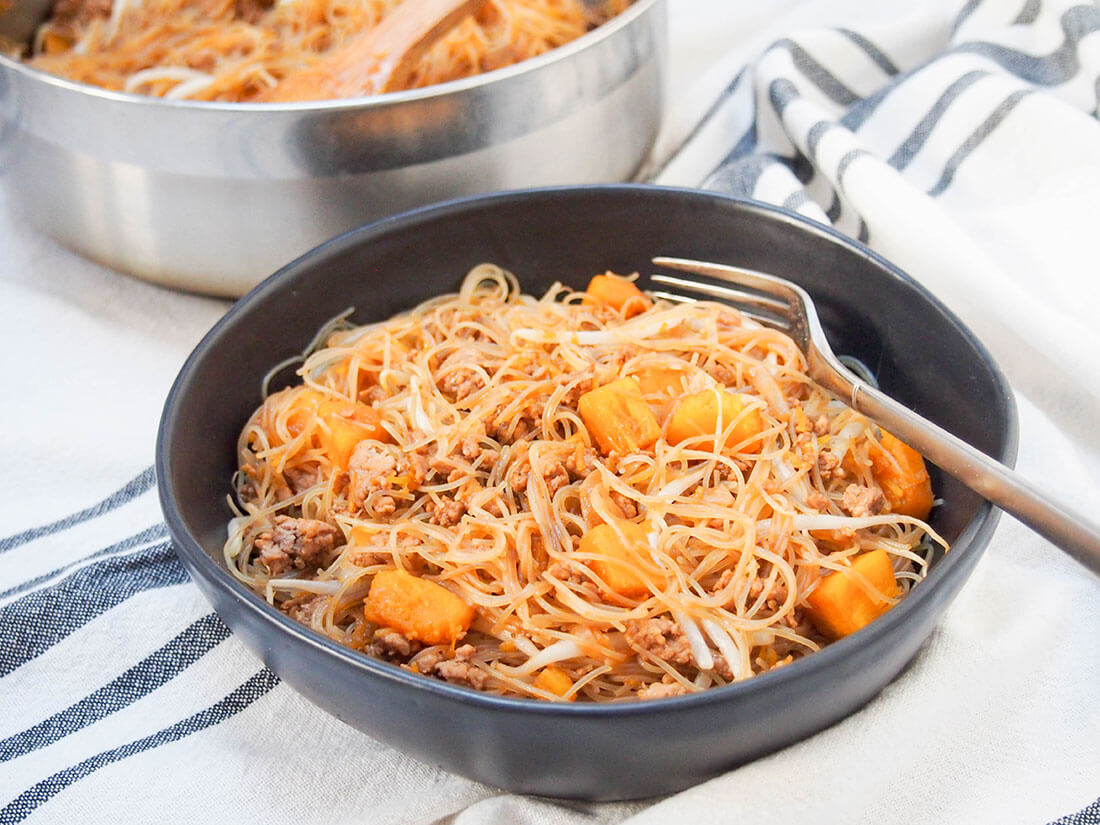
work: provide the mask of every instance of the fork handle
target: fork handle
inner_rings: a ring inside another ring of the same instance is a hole
[[[1059,503],[1007,467],[875,389],[861,382],[853,382],[850,392],[851,406],[890,431],[946,472],[1059,547],[1094,574],[1100,576],[1100,529],[1084,516]],[[843,391],[840,395],[843,399],[848,393]]]

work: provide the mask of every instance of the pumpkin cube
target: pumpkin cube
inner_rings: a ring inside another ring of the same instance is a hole
[[[740,452],[757,453],[761,447],[760,440],[754,438],[767,427],[758,406],[749,407],[748,400],[744,395],[719,389],[709,389],[684,397],[672,414],[668,422],[667,435],[669,443],[678,444],[688,439],[703,436],[713,436],[708,439],[704,438],[699,444],[700,449],[714,450],[714,434],[725,430],[733,420],[739,419],[724,442],[723,449],[737,448]]]
[[[934,502],[930,478],[922,456],[917,451],[884,430],[878,446],[872,444],[869,454],[872,475],[881,488],[893,512],[921,519],[927,519]]]
[[[578,550],[596,557],[585,562],[614,593],[629,598],[640,598],[649,595],[649,587],[637,571],[641,563],[639,553],[649,551],[648,536],[644,528],[632,522],[620,521],[616,525],[602,524],[591,529],[582,537]]]
[[[592,278],[585,292],[585,303],[603,304],[624,312],[624,316],[628,318],[646,311],[652,306],[651,302],[633,282],[610,271]]]
[[[535,678],[535,685],[541,689],[559,696],[564,696],[573,686],[573,681],[564,671],[551,665],[543,669]],[[568,701],[573,701],[574,696],[570,696]]]
[[[818,583],[807,599],[807,614],[821,633],[835,640],[857,631],[887,611],[891,606],[887,599],[895,598],[900,591],[889,555],[881,548],[855,556],[850,567],[865,578],[882,596],[877,598],[867,593],[846,570],[833,572]]]
[[[396,569],[378,572],[372,581],[364,609],[366,619],[380,626],[392,628],[407,637],[430,645],[453,644],[465,634],[474,618],[475,610],[458,596],[437,583],[410,574],[402,570]]]
[[[622,454],[634,453],[652,446],[660,435],[661,429],[652,410],[643,398],[638,382],[628,376],[583,394],[578,401],[578,409],[587,428],[605,455],[613,451]]]

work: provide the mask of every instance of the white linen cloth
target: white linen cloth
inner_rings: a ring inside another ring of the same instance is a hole
[[[1006,516],[978,568],[912,666],[865,709],[810,739],[666,799],[610,805],[523,798],[442,772],[377,743],[312,706],[271,674],[226,631],[174,558],[159,512],[151,466],[156,426],[167,389],[189,351],[229,304],[144,284],[77,258],[8,214],[0,209],[0,373],[0,453],[6,463],[0,517],[0,822],[69,822],[462,823],[859,822],[1100,823],[1100,581]],[[1016,390],[1020,416],[1019,471],[1094,517],[1100,509],[1100,338],[1095,317],[1100,291],[1100,123],[1100,6],[1063,0],[974,0],[921,6],[902,2],[671,0],[671,87],[667,123],[642,177],[659,183],[713,188],[786,206],[858,237],[925,284],[969,324],[995,355]]]

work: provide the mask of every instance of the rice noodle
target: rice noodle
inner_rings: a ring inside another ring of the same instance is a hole
[[[676,609],[670,609],[669,613],[676,622],[686,637],[691,649],[692,656],[697,667],[704,671],[714,669],[714,660],[702,634],[694,620],[682,610]]]
[[[53,15],[36,30],[27,62],[43,71],[109,89],[180,99],[249,102],[287,78],[308,71],[361,32],[374,28],[402,0],[277,0],[114,0],[109,11],[94,4],[55,4]],[[417,88],[467,77],[517,63],[571,42],[625,9],[630,0],[613,0],[595,5],[579,0],[488,0],[482,8],[459,23],[418,59],[404,88]],[[326,87],[316,86],[318,100],[330,93]],[[345,94],[367,94],[368,90],[349,89]]]
[[[730,668],[733,674],[734,679],[742,679],[752,675],[751,667],[748,662],[747,656],[743,654],[741,650],[729,633],[712,619],[703,619],[702,626],[706,634],[722,654]]]
[[[575,658],[583,655],[584,651],[575,640],[561,640],[538,652],[522,665],[514,669],[516,674],[525,675],[532,673],[551,664],[567,659]]]
[[[827,644],[807,605],[823,576],[850,568],[855,557],[873,550],[886,555],[902,598],[923,576],[939,536],[921,519],[888,511],[855,517],[841,507],[849,484],[879,492],[868,455],[880,438],[870,423],[811,383],[795,342],[719,304],[658,302],[630,319],[556,283],[539,298],[522,294],[513,274],[485,264],[470,272],[456,295],[440,296],[387,321],[356,327],[339,315],[295,362],[301,383],[271,393],[265,378],[266,399],[242,430],[224,556],[231,572],[282,609],[344,645],[393,659],[393,629],[369,620],[364,606],[378,573],[396,568],[441,587],[472,609],[473,618],[460,643],[423,645],[412,630],[401,666],[498,693],[556,700],[611,701],[707,689],[743,679],[814,652]],[[637,378],[661,430],[652,446],[625,453],[603,450],[580,411],[579,398],[626,376]],[[668,423],[685,394],[739,392],[762,427],[749,452],[731,436],[748,414],[714,424],[712,434],[670,443]],[[602,526],[633,554],[627,563],[585,538]],[[663,400],[644,383],[650,369],[670,369],[677,378]],[[308,534],[330,536],[316,557],[304,556]],[[347,443],[337,440],[359,421],[376,423]],[[877,590],[864,575],[852,574],[856,588],[874,599]]]

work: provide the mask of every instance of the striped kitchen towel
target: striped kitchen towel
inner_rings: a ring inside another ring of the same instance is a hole
[[[10,309],[0,368],[18,390],[0,398],[3,420],[0,449],[32,483],[7,493],[0,535],[0,823],[43,822],[486,823],[756,821],[780,815],[793,821],[1100,823],[1100,723],[1095,686],[1100,683],[1100,587],[1046,544],[1005,518],[989,552],[941,626],[904,676],[863,711],[809,740],[667,799],[621,804],[587,804],[517,797],[444,773],[371,740],[299,698],[239,644],[211,611],[174,556],[157,501],[146,409],[110,405],[132,382],[166,390],[163,362],[181,365],[193,340],[167,339],[141,302],[154,294],[178,323],[200,333],[224,307],[107,274],[28,235],[27,227],[0,218],[9,266],[61,272],[65,289],[51,289],[1,269],[0,303]],[[1100,212],[1100,6],[1051,0],[973,0],[943,5],[795,0],[776,4],[776,19],[738,36],[705,74],[685,80],[670,101],[667,125],[641,178],[660,184],[699,186],[782,205],[860,239],[923,282],[971,325],[992,350],[1020,394],[1023,470],[1082,508],[1098,504],[1100,392],[1096,227]],[[73,362],[118,364],[127,369],[86,371],[71,391],[95,422],[96,438],[58,426],[58,416],[15,413],[46,406],[51,381],[23,380],[29,364],[42,376],[66,375]],[[675,36],[740,15],[727,0],[685,0],[671,5],[673,67],[698,47]],[[103,467],[87,493],[68,483],[74,467]],[[146,438],[119,458],[118,446]]]

